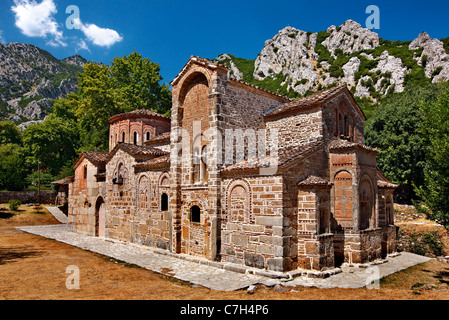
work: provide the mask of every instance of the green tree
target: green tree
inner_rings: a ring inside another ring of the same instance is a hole
[[[23,170],[24,164],[24,160],[23,151],[20,145],[14,144],[4,144],[0,146],[0,190],[18,191],[22,191],[25,186],[24,176],[25,178],[25,171]]]
[[[0,121],[0,144],[9,144],[9,143],[21,145],[21,134],[19,129],[13,122],[9,121]]]
[[[420,205],[421,210],[427,213],[429,218],[445,226],[449,230],[449,88],[446,86],[448,90],[438,97],[438,101],[428,104],[423,104],[421,108],[423,115],[423,119],[421,123],[421,132],[428,148],[426,159],[426,165],[424,169],[424,185],[417,187],[417,193],[421,198],[424,205]]]
[[[142,58],[142,56],[135,51],[127,56],[119,58],[114,58],[111,65],[110,70],[113,86],[117,93],[115,102],[120,105],[122,110],[128,111],[140,109],[150,109],[159,113],[168,115],[171,108],[171,93],[168,86],[164,83],[160,84],[162,80],[160,73],[160,67],[156,62],[151,62],[149,58]]]
[[[429,85],[424,87],[412,86],[406,89],[403,93],[395,94],[380,103],[372,117],[365,124],[365,136],[367,144],[380,150],[378,157],[378,167],[395,183],[399,184],[400,188],[396,194],[396,201],[411,203],[411,200],[417,198],[412,185],[421,186],[424,182],[424,169],[426,158],[426,151],[427,145],[423,138],[420,125],[423,118],[419,107],[423,104],[428,105],[435,101],[442,90],[441,85]]]
[[[114,90],[108,66],[93,63],[89,63],[84,66],[84,71],[80,76],[78,96],[72,98],[69,104],[76,109],[72,111],[77,121],[78,131],[82,142],[80,151],[108,151],[108,136],[109,124],[108,119],[114,115],[123,111],[116,102],[118,93]]]
[[[143,59],[136,51],[129,55],[114,59],[110,67],[101,64],[87,63],[84,67],[84,72],[80,74],[78,92],[55,102],[54,109],[56,116],[76,124],[81,143],[76,152],[89,151],[108,151],[108,144],[109,118],[117,114],[138,109],[150,109],[168,116],[171,106],[171,93],[168,86],[159,83],[162,79],[159,73],[159,65],[147,59]]]
[[[37,164],[38,158],[41,162],[41,169],[46,170],[53,175],[58,174],[63,166],[70,160],[74,161],[76,157],[75,151],[79,138],[75,129],[70,123],[52,114],[41,124],[35,124],[30,126],[23,133],[23,141],[24,151],[27,158],[27,166],[31,169],[37,168]]]

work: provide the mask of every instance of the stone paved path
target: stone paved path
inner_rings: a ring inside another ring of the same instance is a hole
[[[342,267],[342,272],[325,279],[310,278],[302,276],[291,279],[274,279],[260,275],[236,272],[227,269],[224,264],[204,261],[198,263],[167,254],[160,254],[157,250],[139,245],[121,242],[116,240],[95,238],[69,232],[66,224],[49,226],[17,227],[18,230],[56,240],[80,248],[107,256],[185,281],[215,290],[232,291],[246,288],[252,285],[261,283],[270,286],[281,284],[285,286],[312,286],[320,288],[359,288],[367,286],[371,280],[377,280],[390,274],[430,260],[428,258],[405,252],[396,257],[389,257],[385,263],[364,269],[356,267]]]
[[[68,223],[68,217],[57,207],[45,207],[59,222],[64,224]]]

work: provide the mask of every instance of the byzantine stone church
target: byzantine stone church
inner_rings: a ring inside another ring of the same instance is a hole
[[[225,66],[203,58],[192,57],[171,84],[173,88],[171,119],[148,110],[137,110],[110,118],[109,153],[83,152],[74,165],[75,174],[69,185],[69,221],[72,231],[91,236],[114,239],[165,250],[170,253],[247,267],[283,272],[299,269],[325,270],[344,264],[360,264],[382,259],[396,252],[396,230],[393,217],[393,193],[396,188],[375,165],[378,151],[364,144],[363,126],[366,118],[346,86],[339,86],[293,101],[241,81],[234,80]],[[239,158],[232,147],[251,147],[272,146],[275,140],[275,147],[253,159],[247,151]],[[236,131],[265,133],[245,136],[239,142],[236,135],[230,140],[225,134]],[[235,161],[223,161],[225,153]]]

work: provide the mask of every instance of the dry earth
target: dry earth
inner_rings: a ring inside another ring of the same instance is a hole
[[[254,294],[249,294],[244,290],[233,292],[221,292],[199,287],[131,265],[58,242],[15,230],[16,226],[47,225],[59,223],[46,210],[40,214],[33,213],[33,208],[22,206],[18,213],[10,213],[6,205],[0,205],[0,300],[7,300],[216,300],[378,300],[441,299],[449,299],[449,264],[433,260],[397,273],[381,280],[380,289],[322,289],[298,287],[288,288],[286,292],[279,292],[264,286],[259,286]],[[67,277],[66,270],[69,265],[78,265],[80,272],[80,290],[68,290],[65,284]]]

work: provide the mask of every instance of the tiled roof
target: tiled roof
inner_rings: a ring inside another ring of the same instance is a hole
[[[220,64],[207,59],[196,56],[191,56],[187,63],[185,65],[180,72],[170,83],[170,85],[174,86],[187,72],[189,68],[189,66],[193,64],[194,63],[202,65],[208,68],[216,69],[218,68],[225,69],[229,69],[223,65]]]
[[[135,168],[155,168],[169,166],[170,164],[170,155],[167,155],[159,157],[134,165]]]
[[[164,142],[170,142],[170,138],[171,132],[165,132],[161,134],[144,142],[145,145],[147,145]]]
[[[164,116],[158,113],[151,110],[145,109],[138,109],[140,110],[135,110],[127,113],[123,113],[115,115],[109,119],[110,124],[111,123],[118,120],[123,118],[134,117],[155,117],[169,121],[170,121],[170,118]]]
[[[67,185],[71,183],[72,181],[73,183],[74,176],[70,176],[60,180],[52,182],[51,184],[58,185]]]
[[[192,56],[181,71],[170,84],[173,86],[187,73],[188,68],[192,63],[196,63],[204,66],[208,68],[216,69],[219,68],[229,70],[229,68],[222,64],[218,62],[214,61],[204,58],[196,56]],[[290,99],[280,95],[259,87],[240,80],[232,79],[228,79],[234,82],[242,85],[248,87],[264,92],[282,99],[285,101],[290,101]]]
[[[160,149],[148,146],[140,146],[132,144],[122,143],[119,142],[110,153],[107,161],[110,161],[116,152],[120,149],[127,153],[135,158],[141,159],[139,160],[152,158],[166,155],[169,153]]]
[[[340,85],[311,95],[297,100],[292,101],[283,105],[271,109],[264,113],[265,117],[275,116],[285,112],[291,111],[303,108],[324,102],[346,89],[346,85]]]
[[[101,166],[106,164],[108,160],[108,153],[94,152],[88,151],[82,153],[73,166],[75,168],[79,165],[84,158],[86,158],[93,164],[97,166]]]
[[[267,156],[261,159],[256,160],[252,161],[245,160],[227,167],[221,171],[225,173],[228,173],[236,171],[249,170],[255,170],[272,167],[272,166],[277,164],[277,167],[280,168],[286,167],[291,164],[295,161],[305,157],[313,153],[323,147],[323,143],[320,141],[315,142],[286,149],[279,149],[278,157],[274,156]]]
[[[378,167],[376,171],[377,183],[378,187],[388,189],[394,189],[398,188],[398,185],[392,183],[382,172]]]
[[[99,173],[94,176],[99,180],[105,179],[106,177],[106,172],[101,172],[103,173]]]
[[[91,162],[102,163],[106,163],[108,155],[108,153],[92,152],[84,152],[84,154]]]
[[[332,140],[329,144],[329,150],[336,150],[355,149],[359,149],[367,151],[373,153],[380,153],[377,149],[370,147],[360,143],[351,142],[346,140],[338,139],[334,140]]]
[[[303,187],[330,187],[333,185],[328,180],[323,178],[312,175],[307,178],[308,179],[303,180],[298,183],[298,186]]]

